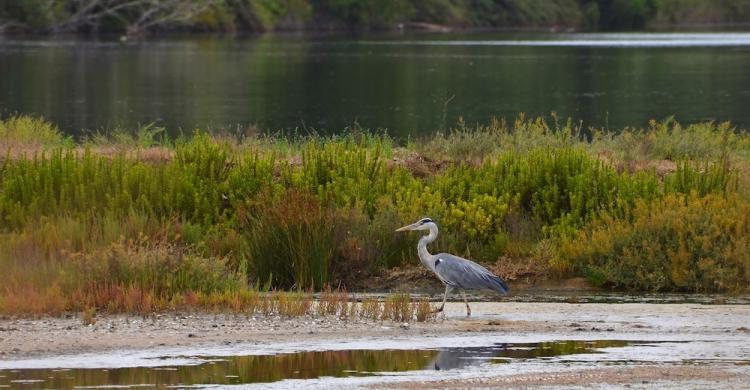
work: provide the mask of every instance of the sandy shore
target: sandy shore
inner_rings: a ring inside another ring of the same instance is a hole
[[[184,351],[208,350],[212,353],[256,353],[260,350],[272,353],[302,350],[362,348],[434,348],[454,344],[504,341],[587,340],[610,339],[691,342],[668,347],[639,350],[623,347],[608,355],[633,364],[572,364],[516,370],[491,370],[467,377],[459,371],[453,374],[425,377],[373,378],[322,382],[306,381],[310,385],[319,384],[324,387],[450,388],[473,387],[511,387],[537,385],[562,386],[601,384],[638,386],[659,383],[661,387],[710,387],[738,388],[750,378],[750,305],[646,304],[505,303],[472,303],[473,317],[466,319],[463,303],[449,303],[445,316],[434,322],[406,324],[307,317],[290,319],[211,314],[168,313],[146,317],[120,316],[99,317],[94,325],[84,326],[80,318],[0,319],[0,369],[27,367],[54,367],[68,360],[74,367],[87,362],[81,353],[100,358],[99,364],[116,364],[120,355],[168,355]]]

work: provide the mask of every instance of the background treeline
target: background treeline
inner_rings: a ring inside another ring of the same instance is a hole
[[[431,251],[454,253],[479,260],[507,279],[583,276],[595,285],[637,291],[746,292],[750,283],[750,137],[724,124],[705,123],[684,127],[673,120],[651,123],[647,129],[584,133],[572,123],[519,118],[513,123],[498,121],[474,128],[460,123],[451,132],[398,146],[390,137],[349,129],[344,136],[297,138],[200,134],[175,141],[161,140],[153,126],[136,132],[92,137],[77,145],[61,135],[54,125],[36,118],[15,115],[0,122],[0,203],[0,312],[40,312],[100,308],[115,311],[150,310],[206,302],[255,302],[255,291],[263,288],[320,289],[330,285],[368,291],[381,286],[376,279],[397,269],[420,267],[415,254],[416,235],[394,232],[395,228],[429,215],[440,224],[441,234]]]
[[[460,28],[469,27],[496,28],[568,28],[582,30],[620,30],[722,24],[744,24],[750,22],[750,0],[1,0],[0,5],[0,31],[47,33],[61,32],[134,34],[162,31],[250,31],[292,30],[391,29],[399,25],[425,27],[428,23]]]

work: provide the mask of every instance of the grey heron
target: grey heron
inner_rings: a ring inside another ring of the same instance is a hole
[[[435,312],[442,312],[449,293],[454,289],[460,289],[467,309],[467,317],[471,315],[471,310],[464,290],[491,290],[501,294],[507,294],[509,288],[503,280],[482,266],[472,261],[448,253],[430,254],[426,246],[435,241],[438,235],[438,228],[434,221],[429,218],[423,218],[412,224],[396,229],[396,232],[416,230],[428,230],[429,234],[421,237],[417,246],[419,258],[422,264],[433,272],[445,286],[445,292],[442,304]]]

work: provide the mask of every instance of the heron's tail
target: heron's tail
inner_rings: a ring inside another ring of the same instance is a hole
[[[507,294],[509,291],[509,287],[500,277],[493,275],[490,277],[491,285],[491,289],[501,294]]]

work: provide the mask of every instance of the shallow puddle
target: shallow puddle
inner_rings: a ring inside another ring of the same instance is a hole
[[[502,343],[483,347],[407,350],[362,350],[316,351],[269,355],[258,355],[223,357],[200,357],[200,363],[178,366],[120,368],[114,369],[34,369],[0,370],[0,388],[65,388],[167,386],[256,383],[271,382],[287,379],[307,379],[327,376],[338,377],[376,375],[383,372],[394,372],[418,370],[450,370],[476,365],[498,363],[511,363],[515,360],[539,359],[567,355],[586,353],[599,353],[598,349],[620,347],[643,342],[614,340],[599,340],[595,341],[559,341],[535,343]]]

